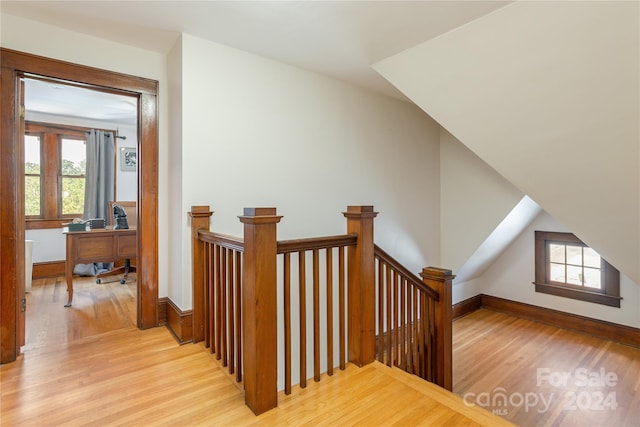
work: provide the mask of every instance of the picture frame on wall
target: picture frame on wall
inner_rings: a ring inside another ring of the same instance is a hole
[[[120,152],[121,170],[124,171],[137,171],[137,152],[135,147],[122,147]]]

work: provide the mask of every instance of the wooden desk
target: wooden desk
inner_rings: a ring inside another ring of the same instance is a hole
[[[136,258],[137,252],[137,240],[136,229],[95,229],[97,230],[85,231],[64,232],[66,235],[66,251],[65,274],[68,292],[68,301],[65,307],[71,307],[73,296],[73,271],[76,264],[84,263],[109,262],[125,259]]]

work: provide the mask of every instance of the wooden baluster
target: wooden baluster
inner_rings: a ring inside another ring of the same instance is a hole
[[[221,294],[221,301],[220,305],[221,313],[220,315],[221,319],[221,344],[222,366],[226,367],[228,359],[227,321],[228,317],[227,308],[227,284],[228,280],[226,267],[227,249],[225,248],[221,248],[220,269],[220,274],[221,280],[220,284]]]
[[[413,287],[407,283],[407,366],[406,371],[413,375],[413,320],[412,322],[413,317],[411,313],[413,309],[413,305],[411,302],[411,296],[413,289]]]
[[[435,301],[430,298],[429,301],[430,318],[429,329],[429,341],[430,345],[429,358],[429,374],[430,376],[429,381],[435,383],[435,363],[436,346],[437,346],[435,338]]]
[[[418,292],[415,287],[411,286],[411,321],[412,331],[411,336],[413,354],[411,356],[413,364],[411,373],[418,375]]]
[[[204,243],[198,239],[198,231],[201,229],[210,230],[210,218],[213,213],[208,206],[192,206],[189,215],[191,219],[192,251],[192,324],[193,343],[204,340],[204,324],[205,320],[204,311],[204,288],[205,284],[204,279]]]
[[[334,372],[333,354],[334,352],[333,339],[333,260],[332,258],[333,248],[327,248],[326,251],[326,305],[327,327],[327,373],[330,377]]]
[[[315,248],[312,252],[313,266],[313,314],[314,322],[313,343],[314,353],[313,351],[314,367],[314,381],[319,383],[320,379],[320,294],[319,287],[320,289],[319,268],[319,250]]]
[[[345,353],[346,355],[346,343],[345,330],[346,326],[345,301],[345,254],[344,247],[340,246],[338,252],[339,262],[338,266],[339,270],[338,276],[339,278],[338,287],[339,297],[338,301],[339,307],[339,347],[340,356],[339,365],[341,370],[345,370],[346,366]]]
[[[222,332],[222,320],[221,316],[222,308],[222,303],[221,289],[222,285],[221,268],[221,247],[216,244],[214,252],[215,266],[215,298],[216,302],[215,309],[216,329],[215,333],[216,351],[216,360],[221,360],[222,344],[221,340]]]
[[[401,361],[401,365],[406,371],[407,363],[407,346],[406,313],[407,313],[406,306],[406,294],[407,280],[403,279],[401,284],[400,293],[400,311],[401,333],[401,355],[400,353]]]
[[[203,302],[204,302],[203,311],[204,320],[203,318],[204,334],[205,348],[210,348],[211,344],[210,337],[210,317],[211,305],[209,284],[210,286],[210,267],[211,261],[209,255],[210,243],[206,242],[204,246],[204,265]]]
[[[426,327],[425,329],[427,319],[426,318],[427,312],[425,303],[426,301],[425,294],[421,291],[419,291],[419,311],[420,315],[419,319],[420,327],[420,377],[427,380],[426,363],[427,361],[426,350],[428,346],[426,339],[425,341],[426,335]]]
[[[378,261],[378,272],[377,276],[378,286],[377,296],[378,294],[377,315],[378,322],[377,329],[377,360],[382,363],[384,363],[384,339],[383,332],[384,328],[383,326],[384,318],[383,314],[384,308],[384,269],[385,265],[382,261]]]
[[[227,260],[228,284],[228,320],[229,360],[229,373],[234,374],[234,360],[235,347],[234,330],[235,326],[234,321],[234,288],[235,284],[233,264],[234,257],[233,256],[233,250],[229,248]]]
[[[245,208],[240,220],[244,225],[244,237],[245,249],[243,269],[243,339],[244,345],[243,358],[245,401],[256,415],[260,414],[277,406],[277,268],[276,263],[277,249],[276,224],[281,220],[281,216],[276,216],[276,208]]]
[[[386,334],[386,363],[388,366],[392,366],[391,357],[392,330],[391,315],[391,307],[392,303],[391,296],[392,287],[391,280],[391,267],[387,266],[385,278],[386,292]]]
[[[237,250],[235,254],[236,258],[235,266],[236,288],[235,290],[236,294],[236,338],[237,347],[236,356],[236,381],[238,382],[242,381],[242,303],[242,253]]]
[[[392,311],[392,325],[391,325],[393,333],[393,356],[392,365],[397,367],[398,363],[398,355],[399,333],[398,308],[398,281],[399,275],[396,271],[393,276],[393,294],[392,296],[393,300]]]
[[[283,272],[284,276],[284,297],[283,301],[284,307],[284,337],[285,375],[285,394],[287,395],[291,394],[291,315],[291,306],[290,277],[291,273],[290,258],[290,253],[284,253],[284,260]]]
[[[206,312],[207,330],[207,342],[210,347],[210,351],[211,353],[215,352],[215,345],[213,340],[214,316],[214,309],[215,305],[213,284],[214,280],[214,270],[213,247],[211,243],[207,243],[207,255],[208,264],[206,293],[207,291],[207,308]]]
[[[452,390],[452,296],[451,294],[452,282],[455,277],[450,270],[432,267],[425,267],[421,273],[422,278],[424,283],[439,293],[439,300],[435,306],[435,314],[436,354],[435,362],[436,366],[436,379],[435,383],[448,390]]]
[[[300,359],[300,374],[299,383],[301,388],[306,388],[307,383],[306,382],[307,376],[306,357],[306,253],[303,251],[298,252],[299,268],[299,325]]]

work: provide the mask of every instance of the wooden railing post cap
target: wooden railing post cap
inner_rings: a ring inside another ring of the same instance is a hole
[[[346,212],[342,212],[345,217],[376,217],[379,213],[374,211],[374,207],[371,205],[349,205]]]
[[[207,206],[192,206],[190,211],[189,214],[191,217],[208,217],[212,216],[213,212],[213,211],[210,210],[210,206],[206,205]]]
[[[424,267],[420,275],[424,279],[429,279],[443,281],[449,280],[453,280],[456,276],[452,274],[452,271],[448,269],[433,267]]]
[[[255,207],[251,208],[243,208],[243,215],[238,217],[242,223],[252,223],[256,224],[261,223],[261,224],[268,223],[278,223],[283,217],[276,215],[276,207]]]

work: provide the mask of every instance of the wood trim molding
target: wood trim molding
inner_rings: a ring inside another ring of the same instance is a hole
[[[192,314],[192,310],[181,311],[170,298],[165,297],[159,299],[159,304],[158,311],[163,317],[159,316],[160,324],[164,323],[180,344],[182,344],[193,341]]]
[[[475,311],[482,307],[481,295],[477,295],[457,303],[453,305],[452,310],[452,318],[455,319],[462,317]]]
[[[65,261],[51,261],[47,262],[33,263],[32,278],[37,279],[48,277],[61,276],[65,276]]]
[[[3,202],[0,208],[0,245],[3,249],[0,264],[0,328],[3,332],[0,336],[0,364],[15,361],[20,351],[19,328],[19,292],[24,286],[24,226],[25,218],[20,184],[24,166],[19,125],[20,97],[19,77],[22,72],[87,84],[117,93],[125,93],[138,99],[139,142],[138,201],[138,236],[137,277],[138,293],[137,322],[139,328],[144,329],[158,326],[158,154],[159,150],[158,131],[158,81],[85,66],[8,49],[0,48],[1,79],[0,126],[0,179]]]
[[[640,329],[628,326],[555,310],[484,294],[470,298],[454,305],[454,313],[458,313],[457,317],[467,314],[479,308],[485,308],[518,317],[586,334],[627,345],[640,348]],[[476,305],[479,299],[480,305]]]

